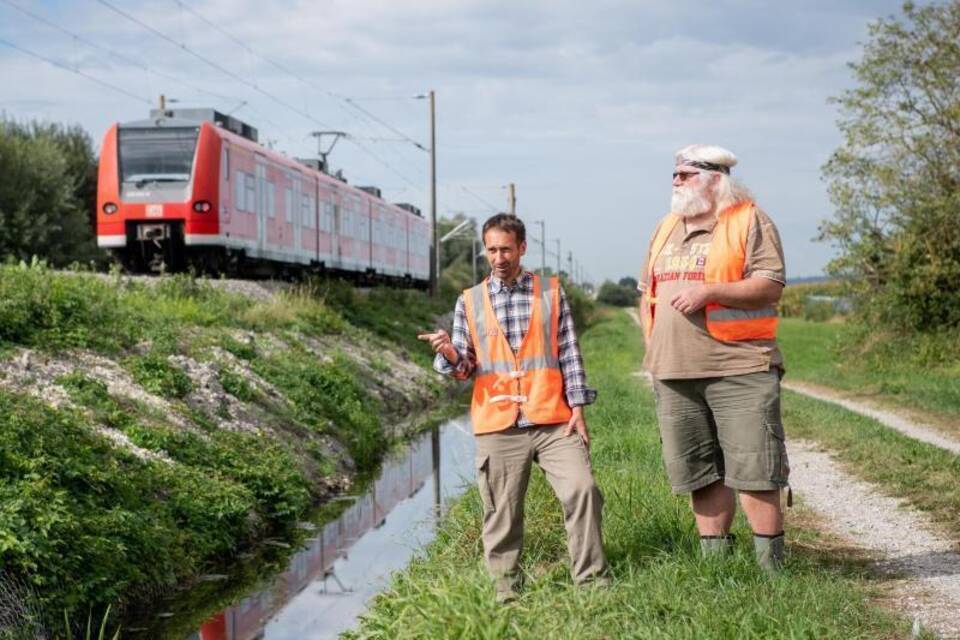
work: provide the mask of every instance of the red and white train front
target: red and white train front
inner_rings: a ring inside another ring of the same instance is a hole
[[[185,110],[181,112],[153,112],[149,120],[114,125],[105,136],[100,157],[97,220],[99,246],[109,248],[129,271],[182,270],[189,266],[208,273],[240,272],[272,275],[306,269],[360,276],[369,280],[392,279],[418,285],[426,284],[429,273],[430,226],[413,206],[386,203],[375,189],[360,189],[257,144],[255,130],[234,119],[211,110]]]
[[[215,236],[219,234],[217,161],[220,156],[221,139],[212,123],[166,118],[112,126],[104,138],[99,169],[97,225],[99,246],[111,249],[129,269],[140,271],[156,268],[162,263],[172,270],[183,269],[187,263],[186,243],[197,235]]]

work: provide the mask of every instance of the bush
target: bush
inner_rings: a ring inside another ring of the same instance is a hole
[[[631,288],[627,285],[618,284],[608,280],[602,284],[597,295],[597,301],[602,304],[624,307],[630,307],[637,303],[638,294],[635,287]]]
[[[794,317],[814,321],[826,321],[838,316],[848,315],[852,310],[850,303],[849,286],[839,281],[813,283],[793,285],[789,284],[785,287],[779,304],[779,312],[782,317]]]
[[[591,326],[596,321],[596,304],[590,296],[579,286],[564,279],[563,284],[564,292],[571,310],[571,312],[575,327],[580,334]]]
[[[91,605],[114,602],[130,589],[169,584],[192,571],[200,560],[228,553],[239,540],[248,538],[251,524],[248,515],[255,507],[252,494],[238,482],[213,474],[140,460],[97,437],[73,413],[53,410],[37,401],[0,391],[0,566],[36,586],[47,610],[72,609],[78,604]]]

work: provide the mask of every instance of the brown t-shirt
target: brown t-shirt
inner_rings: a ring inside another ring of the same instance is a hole
[[[705,327],[705,311],[701,310],[688,316],[672,308],[668,302],[679,291],[703,282],[705,264],[715,226],[687,234],[683,222],[677,224],[656,260],[654,270],[657,281],[655,319],[649,347],[644,358],[644,367],[657,379],[686,379],[737,375],[767,370],[772,366],[784,366],[776,341],[752,341],[722,342],[710,336]],[[785,284],[785,269],[782,245],[775,225],[764,212],[755,208],[755,216],[748,233],[744,278],[762,276]],[[649,248],[640,279],[640,289],[646,291],[648,284]]]

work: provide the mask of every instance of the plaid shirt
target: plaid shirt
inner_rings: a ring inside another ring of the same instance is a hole
[[[517,353],[530,323],[533,297],[533,274],[524,270],[512,287],[491,275],[488,281],[488,288],[492,305],[499,324],[513,351]],[[564,383],[564,390],[569,406],[574,407],[594,403],[597,391],[587,387],[586,376],[570,309],[564,292],[561,287],[558,335],[559,361]],[[467,379],[471,377],[476,366],[476,356],[467,322],[464,299],[462,294],[457,300],[451,342],[461,356],[457,366],[451,365],[442,354],[437,354],[434,363],[435,370],[458,379]],[[522,427],[533,426],[521,412],[516,426]]]

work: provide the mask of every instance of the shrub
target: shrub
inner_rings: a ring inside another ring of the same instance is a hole
[[[608,280],[602,284],[597,295],[597,301],[602,304],[624,307],[630,307],[637,303],[638,294],[635,287],[631,288],[627,286],[614,283]]]

